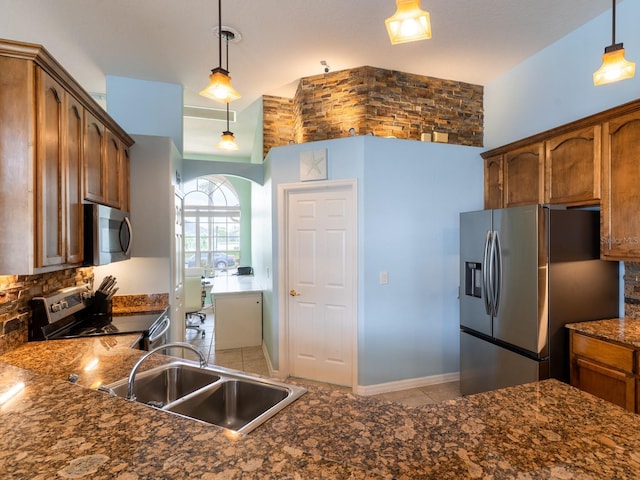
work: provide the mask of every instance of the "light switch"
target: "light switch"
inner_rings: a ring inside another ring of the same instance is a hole
[[[389,280],[388,276],[388,272],[384,271],[379,273],[379,281],[381,285],[385,285],[388,284]]]

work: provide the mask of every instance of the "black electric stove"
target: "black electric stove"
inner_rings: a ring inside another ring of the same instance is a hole
[[[29,341],[49,340],[136,333],[141,334],[131,347],[148,350],[164,343],[170,324],[168,309],[159,313],[131,314],[112,314],[110,300],[92,292],[86,287],[70,287],[44,297],[36,297],[31,300],[32,318],[29,328]]]

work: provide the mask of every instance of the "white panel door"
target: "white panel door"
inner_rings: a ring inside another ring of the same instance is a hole
[[[353,191],[351,185],[295,192],[290,193],[288,207],[288,226],[287,283],[289,290],[289,354],[291,375],[323,382],[351,386],[353,382],[353,361],[356,319],[354,274],[356,262],[356,223]]]
[[[174,189],[173,203],[172,205],[174,213],[173,238],[172,244],[173,256],[171,260],[171,272],[174,298],[171,304],[171,324],[169,340],[173,342],[183,342],[185,338],[184,286],[184,265],[183,224],[183,197],[180,191]]]

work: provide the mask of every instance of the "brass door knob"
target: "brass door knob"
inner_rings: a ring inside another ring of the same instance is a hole
[[[289,293],[290,295],[291,296],[297,296],[301,295],[293,289],[292,290],[291,289]]]

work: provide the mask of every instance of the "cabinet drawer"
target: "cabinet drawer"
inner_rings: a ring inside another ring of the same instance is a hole
[[[607,342],[572,332],[572,350],[573,354],[582,356],[603,364],[609,366],[631,373],[634,373],[634,350],[629,348]]]
[[[583,359],[576,359],[577,383],[572,380],[572,384],[580,389],[624,408],[630,411],[635,411],[635,387],[636,381],[634,376],[626,373],[599,365]]]

